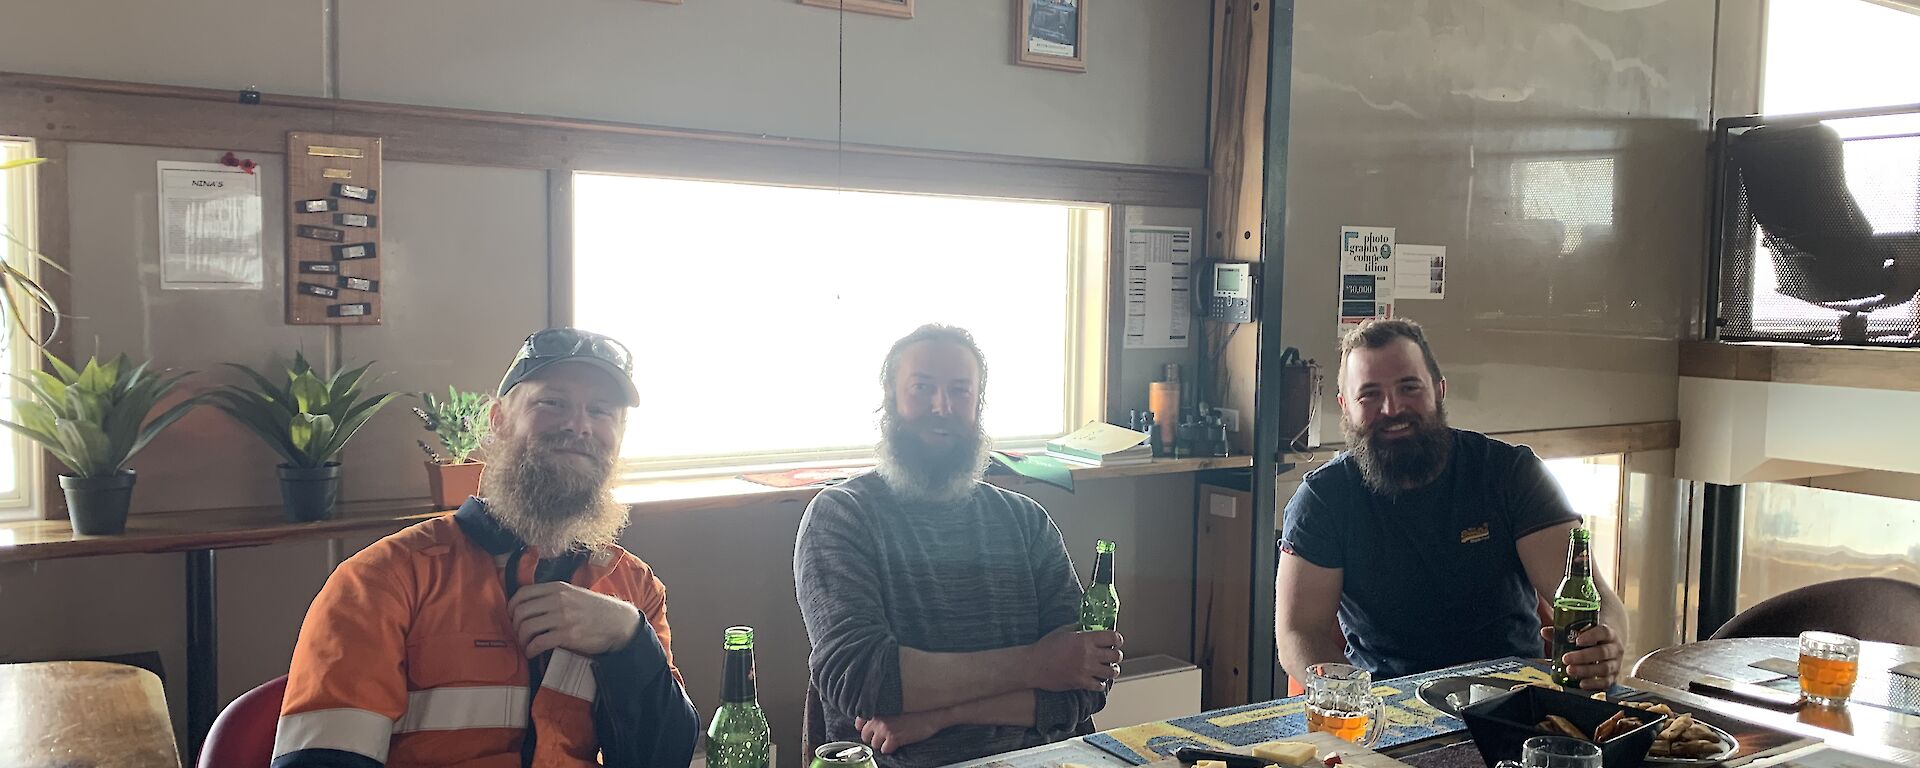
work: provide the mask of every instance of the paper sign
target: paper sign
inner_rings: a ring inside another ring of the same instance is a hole
[[[1343,226],[1341,230],[1340,249],[1340,278],[1338,302],[1338,332],[1341,337],[1368,319],[1393,317],[1395,278],[1395,228]]]
[[[1126,312],[1123,348],[1185,348],[1189,346],[1189,326],[1191,322],[1189,273],[1192,247],[1192,228],[1181,227],[1129,226],[1126,231]]]
[[[1445,299],[1446,248],[1442,246],[1399,244],[1395,256],[1395,301]]]
[[[220,164],[160,161],[157,165],[161,256],[161,289],[222,290],[260,289],[263,284],[262,217],[258,175]]]

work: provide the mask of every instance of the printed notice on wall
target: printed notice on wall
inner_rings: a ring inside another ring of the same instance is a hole
[[[1395,300],[1435,300],[1445,298],[1446,247],[1442,246],[1399,244],[1395,254]]]
[[[1343,226],[1340,235],[1340,291],[1337,329],[1339,338],[1368,319],[1393,317],[1395,281],[1395,229],[1390,227]]]
[[[1189,345],[1190,307],[1189,275],[1192,244],[1192,228],[1182,227],[1129,226],[1126,231],[1126,317],[1123,348],[1184,348]]]
[[[227,290],[260,289],[263,284],[262,209],[258,175],[220,164],[160,161],[158,165],[159,213],[161,248],[161,285],[164,290]]]

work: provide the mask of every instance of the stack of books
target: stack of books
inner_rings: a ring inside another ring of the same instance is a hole
[[[1045,444],[1045,454],[1060,460],[1081,466],[1124,466],[1148,463],[1152,458],[1151,447],[1144,442],[1148,437],[1145,433],[1106,423],[1095,421],[1071,433]]]

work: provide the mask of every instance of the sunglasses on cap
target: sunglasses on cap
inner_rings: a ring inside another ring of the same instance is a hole
[[[630,376],[633,368],[631,353],[623,344],[608,336],[571,328],[552,328],[533,333],[525,339],[515,359],[515,363],[530,359],[561,358],[590,356],[612,364]]]
[[[530,334],[523,342],[497,393],[503,397],[514,386],[546,367],[564,361],[575,360],[597,365],[620,381],[629,399],[629,405],[637,404],[638,394],[632,381],[633,359],[630,350],[612,337],[571,328],[550,328]]]

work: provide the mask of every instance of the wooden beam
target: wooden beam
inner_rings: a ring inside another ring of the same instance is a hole
[[[1205,205],[1207,172],[1199,169],[1066,160],[857,144],[555,117],[281,95],[261,95],[258,104],[241,104],[235,91],[0,73],[0,133],[55,140],[278,154],[285,151],[285,133],[296,130],[371,135],[386,138],[386,160],[461,165],[592,171],[857,189],[1194,208]]]
[[[1245,0],[1214,0],[1214,38],[1209,193],[1202,254],[1207,261],[1261,262],[1265,132],[1270,32],[1269,5]],[[1236,326],[1203,319],[1200,323],[1202,380],[1207,386],[1206,399],[1236,410],[1241,416],[1241,428],[1230,435],[1234,452],[1251,452],[1258,345],[1254,324]],[[1259,311],[1276,314],[1279,307],[1260,307]]]
[[[1713,342],[1691,341],[1680,343],[1678,375],[1686,377],[1715,378],[1754,381],[1769,381],[1772,376],[1772,362],[1771,347],[1766,345],[1728,344]]]

